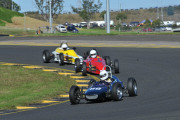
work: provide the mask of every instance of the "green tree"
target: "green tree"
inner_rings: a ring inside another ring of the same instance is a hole
[[[121,26],[122,28],[121,24],[126,18],[127,20],[127,15],[124,13],[118,13],[116,17],[116,20],[119,20],[119,26],[118,24],[119,28],[119,31],[121,31]]]
[[[120,24],[122,24],[120,22],[123,22],[126,18],[127,20],[127,15],[124,13],[118,13],[116,17],[116,20],[119,20],[119,25]]]
[[[162,22],[160,19],[157,19],[153,21],[152,26],[152,27],[156,28],[154,27],[160,27]]]
[[[13,10],[18,12],[19,10],[20,12],[21,8],[18,4],[11,0],[0,0],[0,7],[6,8],[11,10],[12,8],[12,1],[13,3]]]
[[[149,19],[145,19],[147,20],[144,22],[144,28],[148,28],[151,27],[151,21]]]
[[[106,14],[106,11],[105,10],[101,12],[99,16],[101,18],[104,20],[104,14]]]
[[[39,12],[42,16],[44,20],[48,21],[49,19],[50,4],[49,0],[35,0],[35,2],[37,6]],[[52,16],[54,18],[56,18],[58,14],[60,14],[62,12],[63,6],[63,2],[65,1],[61,0],[51,0],[52,4],[51,2],[51,6],[52,10],[51,8]]]
[[[175,15],[174,14],[174,8],[171,6],[169,6],[167,10],[168,17],[169,16]]]
[[[82,0],[82,7],[78,8],[76,8],[72,6],[72,8],[73,12],[78,13],[81,18],[86,22],[88,23],[87,27],[89,30],[90,26],[89,24],[90,22],[90,21],[92,18],[94,14],[94,13],[99,12],[100,7],[101,9],[102,3],[101,4],[100,0],[96,1],[98,2],[96,4],[94,0]]]

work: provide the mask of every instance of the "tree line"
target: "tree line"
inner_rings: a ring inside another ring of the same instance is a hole
[[[11,0],[0,0],[0,7],[6,8],[14,11],[18,11],[17,12],[21,10],[21,8],[18,4]]]

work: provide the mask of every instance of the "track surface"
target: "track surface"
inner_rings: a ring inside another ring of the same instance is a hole
[[[113,101],[100,103],[87,103],[82,100],[82,104],[76,105],[72,105],[68,102],[54,106],[39,109],[18,113],[8,115],[0,116],[0,120],[93,120],[112,120],[116,119],[135,120],[180,120],[180,93],[179,95],[180,87],[180,54],[180,49],[155,49],[133,48],[97,48],[101,55],[109,55],[113,61],[116,58],[118,58],[120,63],[120,69],[121,73],[116,75],[126,84],[127,78],[132,76],[136,78],[138,85],[138,97],[124,97],[122,101],[114,102]],[[41,52],[45,49],[53,50],[57,47],[40,47],[18,46],[0,46],[0,62],[6,62],[21,63],[46,66],[59,67],[57,63],[50,63],[48,64],[42,63]],[[83,52],[88,50],[91,48],[77,48],[77,52],[81,55],[83,55]],[[74,70],[72,65],[66,65],[62,68]]]

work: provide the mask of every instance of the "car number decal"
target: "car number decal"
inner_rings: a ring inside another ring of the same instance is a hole
[[[97,88],[90,88],[90,90],[101,90],[101,88],[99,87]]]

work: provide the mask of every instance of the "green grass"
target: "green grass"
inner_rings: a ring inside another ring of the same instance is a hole
[[[101,28],[93,29],[79,29],[79,33],[73,33],[69,32],[65,33],[59,33],[59,32],[52,34],[48,33],[44,33],[42,34],[36,35],[36,31],[34,30],[30,30],[24,31],[24,29],[19,29],[11,28],[1,27],[0,25],[0,34],[8,34],[18,36],[38,36],[36,37],[41,36],[90,36],[107,35],[169,35],[180,34],[180,32],[139,32],[139,30],[132,31],[128,32],[120,32],[116,30],[113,29],[112,28],[110,33],[106,33],[106,30]]]
[[[15,16],[22,16],[20,17],[25,16],[23,14],[13,11],[11,11],[11,10],[0,7],[0,20],[3,20],[9,23],[12,23],[12,20],[11,19]],[[0,25],[1,25],[1,24],[0,23]]]
[[[24,29],[18,29],[12,28],[8,28],[0,26],[0,34],[14,35],[17,36],[31,36],[35,35],[35,30],[29,30],[25,31]]]
[[[5,26],[6,24],[2,21],[0,19],[0,26]]]
[[[22,105],[27,105],[31,103],[36,103],[42,100],[43,99],[48,99],[56,96],[60,94],[63,94],[68,91],[71,85],[74,84],[74,80],[69,78],[70,77],[61,76],[56,73],[50,72],[43,72],[42,70],[34,69],[29,69],[18,66],[4,66],[0,65],[0,92],[0,110],[7,109],[14,109],[16,105],[17,106]]]
[[[170,35],[176,34],[180,34],[180,32],[139,32],[138,30],[134,31],[126,32],[120,32],[116,30],[113,29],[112,28],[110,33],[106,33],[106,30],[104,29],[99,28],[97,29],[79,29],[79,33],[69,33],[71,32],[64,33],[60,33],[58,32],[54,34],[44,33],[45,34],[35,35],[38,36],[89,36],[104,35],[165,35],[172,34]]]

